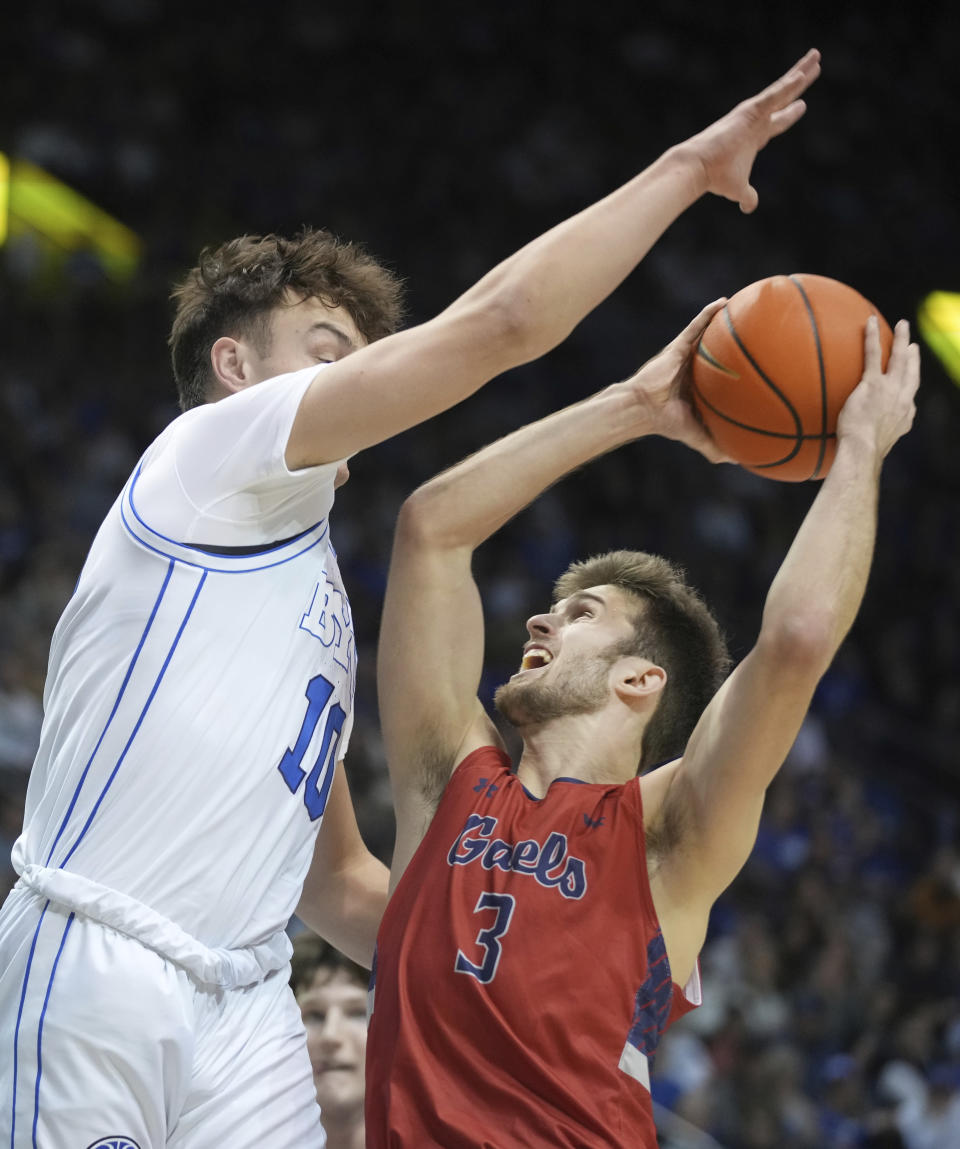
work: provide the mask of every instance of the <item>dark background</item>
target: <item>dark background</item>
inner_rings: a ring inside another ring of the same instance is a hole
[[[956,57],[960,20],[949,2],[879,13],[873,4],[521,3],[482,6],[300,2],[234,7],[139,0],[40,3],[7,15],[0,43],[0,150],[37,161],[131,226],[146,244],[140,275],[123,289],[104,282],[89,260],[74,259],[55,289],[32,276],[29,252],[15,244],[0,253],[0,836],[15,838],[35,739],[49,637],[97,526],[143,448],[176,412],[166,353],[169,284],[193,263],[199,248],[241,233],[290,232],[309,222],[363,243],[408,279],[410,323],[433,316],[503,256],[596,198],[781,73],[811,45],[824,53],[804,122],[761,154],[753,173],[761,205],[751,218],[721,200],[699,203],[677,222],[626,284],[549,357],[497,381],[453,412],[361,456],[339,498],[333,530],[356,616],[362,664],[350,780],[369,845],[388,859],[392,830],[373,690],[374,645],[393,520],[401,499],[419,482],[490,439],[631,372],[709,300],[771,274],[806,270],[844,280],[869,297],[893,323],[934,288],[960,290],[960,201],[956,179],[960,113]],[[960,552],[955,505],[960,482],[960,393],[927,351],[916,427],[886,464],[876,562],[862,615],[820,690],[798,746],[773,790],[754,860],[718,907],[703,963],[712,1006],[663,1050],[657,1096],[734,1148],[878,1145],[939,1149],[958,1127],[960,890],[957,832],[960,713]],[[672,443],[633,445],[565,480],[477,556],[490,628],[486,692],[515,669],[526,616],[547,604],[552,577],[571,559],[622,545],[663,552],[687,567],[743,656],[756,634],[765,591],[815,491],[709,465]]]

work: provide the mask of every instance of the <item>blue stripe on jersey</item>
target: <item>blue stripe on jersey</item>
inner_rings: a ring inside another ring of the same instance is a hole
[[[70,912],[52,968],[38,1025],[37,1044],[37,1071],[34,1095],[34,1115],[32,1133],[32,1141],[33,1149],[37,1149],[37,1129],[39,1114],[39,1094],[42,1071],[42,1034],[44,1020],[57,967],[66,941],[67,935],[74,920],[75,914]]]
[[[47,900],[41,912],[31,945],[26,966],[14,1034],[13,1087],[11,1122],[11,1132],[10,1147],[14,1149],[16,1122],[16,1108],[18,1065],[18,1046],[20,1026],[31,969],[38,937],[46,911],[50,904]]]
[[[130,662],[113,707],[94,749],[84,769],[68,808],[47,857],[45,865],[49,866],[52,856],[73,812],[93,761],[116,714],[130,679],[169,583],[175,564],[171,559],[162,585],[138,645]]]
[[[328,530],[326,517],[299,534],[282,543],[268,546],[261,552],[239,555],[221,555],[187,543],[183,543],[164,535],[149,526],[137,511],[133,499],[133,492],[141,470],[139,466],[120,502],[120,512],[122,523],[130,535],[146,548],[167,558],[172,558],[185,564],[216,573],[245,573],[266,569],[289,562],[310,550],[325,538]],[[135,521],[151,539],[159,541],[174,549],[174,553],[153,544],[132,526],[125,509],[127,505]],[[273,562],[266,562],[259,565],[248,565],[274,553],[285,555]],[[304,544],[292,554],[285,553],[299,544]],[[324,527],[317,537],[311,538],[313,532]],[[216,559],[229,565],[211,565]],[[201,561],[192,555],[205,557],[207,562]]]
[[[157,678],[137,721],[118,760],[77,839],[58,868],[64,868],[82,841],[125,758],[134,740],[154,698],[193,611],[207,577],[206,570],[200,579],[189,606]]]
[[[672,1004],[672,981],[663,937],[659,930],[647,946],[647,976],[643,986],[636,992],[633,1022],[627,1039],[632,1046],[651,1057],[655,1051],[661,1035],[669,1017]]]

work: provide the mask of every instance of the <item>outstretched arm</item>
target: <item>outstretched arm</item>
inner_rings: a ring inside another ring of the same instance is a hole
[[[380,341],[324,369],[311,384],[301,404],[287,445],[286,462],[291,469],[338,460],[383,440],[456,404],[496,375],[544,354],[558,343],[629,274],[664,231],[684,210],[709,191],[740,203],[742,210],[753,211],[758,197],[748,181],[757,152],[801,117],[806,107],[799,97],[819,75],[819,53],[812,49],[779,80],[694,137],[673,148],[621,188],[532,242],[495,268],[434,320]]]
[[[378,672],[380,715],[393,785],[398,827],[392,878],[395,882],[425,832],[454,764],[477,746],[499,742],[497,732],[477,698],[483,655],[483,622],[479,594],[470,569],[474,549],[564,474],[597,456],[641,435],[656,433],[685,442],[713,458],[720,457],[683,399],[691,355],[703,330],[724,301],[709,305],[677,338],[630,379],[514,433],[488,447],[422,486],[403,504],[397,526],[379,641]]]
[[[865,373],[840,414],[836,457],[768,593],[757,643],[708,705],[679,763],[664,768],[672,777],[659,814],[664,827],[673,827],[656,881],[662,883],[664,915],[674,909],[682,920],[680,931],[705,925],[708,908],[743,866],[755,842],[764,794],[794,741],[818,683],[851,626],[863,598],[874,548],[878,488],[882,462],[893,445],[911,426],[919,377],[919,351],[910,341],[906,321],[899,322],[886,374],[882,369],[876,319],[869,320],[865,338]],[[690,939],[690,963],[700,943]]]

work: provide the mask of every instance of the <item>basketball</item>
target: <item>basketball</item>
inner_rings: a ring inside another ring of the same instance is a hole
[[[693,399],[697,412],[720,449],[750,471],[779,480],[795,482],[823,478],[830,469],[836,449],[836,422],[843,403],[862,377],[864,366],[864,330],[870,314],[878,315],[883,367],[889,357],[893,335],[890,327],[873,304],[849,286],[830,278],[808,274],[777,275],[754,283],[735,294],[705,329],[693,361]]]

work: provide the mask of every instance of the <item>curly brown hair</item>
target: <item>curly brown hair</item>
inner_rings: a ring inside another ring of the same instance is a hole
[[[667,671],[667,682],[657,707],[644,732],[640,770],[682,755],[699,717],[729,672],[731,662],[721,629],[696,590],[687,585],[683,571],[664,558],[642,552],[614,551],[572,564],[555,583],[554,592],[556,602],[587,588],[611,584],[641,601],[634,619],[634,636],[625,643],[622,653],[640,655]]]
[[[273,235],[240,237],[201,252],[198,263],[170,293],[177,307],[168,342],[182,411],[208,402],[213,376],[209,353],[215,341],[223,335],[250,339],[262,354],[269,353],[270,315],[288,289],[305,298],[315,297],[330,307],[345,307],[368,344],[396,331],[402,310],[402,282],[358,245],[340,241],[327,230],[304,228],[291,239]]]

